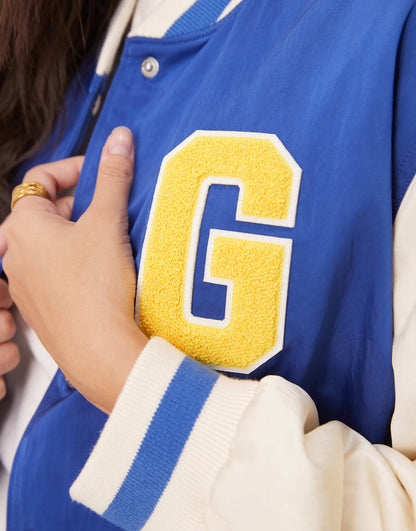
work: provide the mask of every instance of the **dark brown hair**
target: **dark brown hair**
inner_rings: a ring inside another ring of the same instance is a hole
[[[50,134],[55,119],[63,104],[65,92],[79,65],[92,45],[99,40],[119,0],[0,0],[0,219],[5,218],[10,190],[10,180],[16,166],[40,148]]]

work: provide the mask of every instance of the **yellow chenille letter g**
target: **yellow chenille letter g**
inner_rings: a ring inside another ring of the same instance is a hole
[[[209,233],[203,282],[225,285],[227,292],[223,319],[214,319],[192,315],[192,302],[196,259],[202,219],[210,186],[214,184],[238,186],[239,194],[235,219],[245,222],[294,228],[301,175],[301,169],[275,135],[254,133],[197,131],[166,156],[162,164],[155,191],[144,244],[139,272],[136,316],[143,331],[150,336],[157,335],[163,337],[185,353],[216,368],[247,374],[283,349],[285,315],[292,246],[292,239],[228,230],[211,229]]]

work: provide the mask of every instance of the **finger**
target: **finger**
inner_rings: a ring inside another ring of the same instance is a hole
[[[0,344],[0,374],[4,375],[11,371],[17,367],[20,361],[20,355],[19,350],[15,342],[8,341]]]
[[[34,181],[43,185],[47,190],[52,201],[55,201],[57,193],[69,189],[77,184],[82,167],[84,156],[77,156],[58,161],[35,166],[26,173],[23,182],[29,182]],[[37,196],[28,196],[30,200]],[[16,205],[21,202],[20,198]]]
[[[132,133],[127,127],[116,127],[108,138],[106,143],[103,149],[99,168],[97,178],[96,186],[92,203],[92,208],[99,208],[101,212],[105,212],[110,213],[113,221],[115,217],[125,216],[131,184],[133,178],[134,162],[134,146]]]
[[[7,390],[6,387],[5,381],[3,377],[1,375],[0,378],[0,400],[2,400],[6,395]]]
[[[0,344],[13,338],[16,331],[16,326],[12,314],[8,310],[4,309],[0,309]]]
[[[10,295],[9,290],[8,284],[2,279],[0,279],[0,308],[8,310],[13,304],[13,302]],[[1,313],[2,309],[1,311],[0,309],[0,315]],[[14,331],[13,334],[11,335],[14,335]]]
[[[74,201],[74,197],[72,196],[65,196],[58,198],[55,203],[55,205],[59,214],[59,215],[68,220],[70,220]]]

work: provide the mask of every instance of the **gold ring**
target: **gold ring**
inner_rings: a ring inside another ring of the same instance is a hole
[[[37,182],[27,182],[19,185],[14,188],[12,192],[11,205],[11,210],[13,210],[16,202],[23,197],[29,195],[39,196],[50,200],[50,196],[46,188],[41,184]]]

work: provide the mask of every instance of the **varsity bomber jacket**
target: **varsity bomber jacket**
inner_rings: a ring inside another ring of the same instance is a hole
[[[98,60],[86,62],[68,95],[65,132],[57,145],[59,127],[44,150],[23,167],[76,154],[96,117],[75,199],[73,219],[77,219],[91,202],[101,148],[114,126],[127,125],[134,133],[137,157],[129,208],[130,233],[138,274],[136,313],[138,325],[152,338],[135,365],[109,418],[90,404],[58,372],[21,441],[14,462],[9,491],[8,530],[255,530],[416,529],[416,385],[416,13],[414,0],[290,0],[190,0],[166,1],[137,25],[133,21],[116,67],[113,62],[135,7],[135,0],[122,0],[110,26]]]

